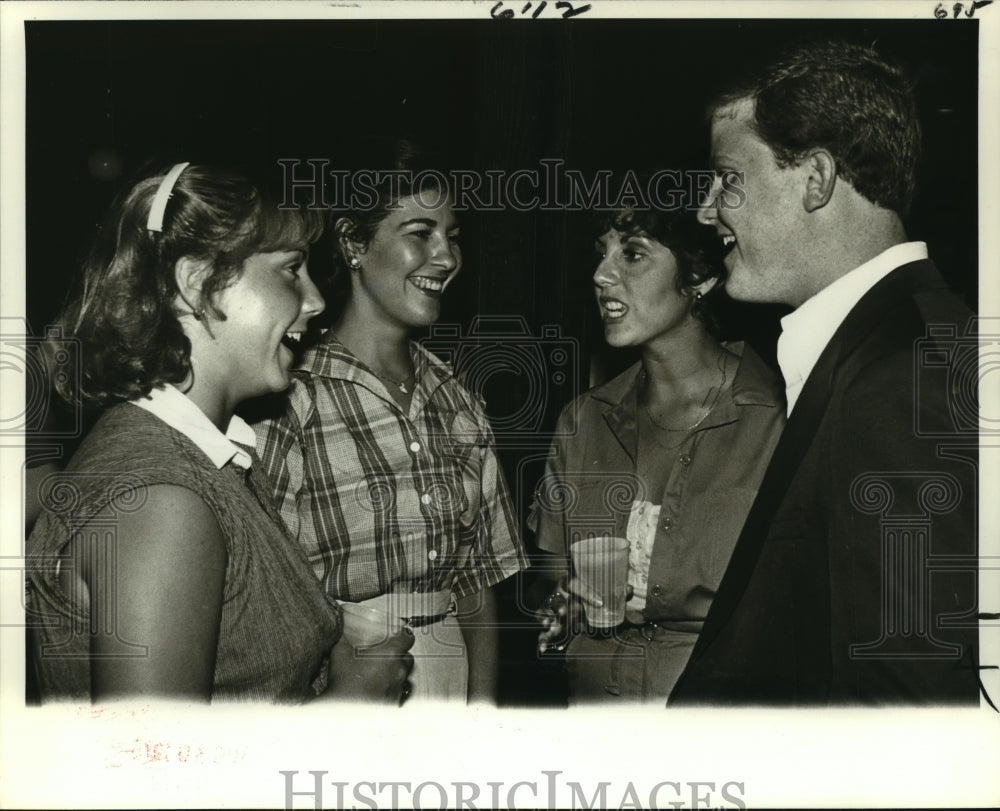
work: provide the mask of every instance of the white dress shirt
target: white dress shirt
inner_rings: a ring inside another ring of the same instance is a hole
[[[233,414],[225,435],[216,427],[194,402],[172,385],[152,389],[149,397],[136,399],[128,402],[152,413],[168,425],[187,437],[206,454],[215,466],[220,469],[230,461],[246,470],[251,467],[252,459],[248,452],[234,443],[238,442],[253,448],[256,442],[254,430],[239,416]]]
[[[908,242],[895,245],[836,280],[781,320],[782,332],[777,341],[777,360],[786,385],[787,411],[790,415],[805,382],[823,351],[838,328],[853,308],[870,289],[893,270],[905,264],[927,258],[927,248],[925,242]]]

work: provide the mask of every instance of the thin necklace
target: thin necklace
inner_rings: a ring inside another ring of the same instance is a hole
[[[696,422],[685,428],[676,428],[665,426],[655,419],[647,403],[643,403],[643,407],[651,423],[657,428],[663,431],[688,433],[698,428],[713,411],[719,400],[727,380],[728,353],[724,349],[719,356],[717,362],[722,374],[722,381],[717,390],[711,403],[706,410]],[[647,383],[647,376],[644,368],[642,374],[642,384],[644,388]]]
[[[391,384],[398,388],[401,393],[409,395],[410,391],[407,387],[407,383],[412,380],[415,382],[415,372],[405,377],[401,382],[382,374],[373,367],[367,364],[365,364],[372,373],[381,380]],[[340,339],[338,334],[331,330],[330,333],[332,338],[338,343],[347,348]]]
[[[406,385],[408,381],[413,380],[415,381],[415,375],[412,374],[400,381],[390,378],[380,373],[373,368],[372,367],[372,372],[380,379],[395,386],[404,394],[409,394],[410,392]]]

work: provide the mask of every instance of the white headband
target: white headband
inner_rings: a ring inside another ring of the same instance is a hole
[[[175,164],[164,177],[161,181],[152,202],[147,222],[147,231],[162,232],[164,214],[168,200],[172,194],[173,188],[178,178],[185,168],[190,165],[189,162]]]

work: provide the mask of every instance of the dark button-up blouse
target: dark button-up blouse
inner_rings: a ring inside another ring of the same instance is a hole
[[[742,358],[732,385],[703,423],[663,460],[671,469],[664,490],[650,564],[644,619],[695,632],[700,630],[785,421],[781,381],[750,347],[736,342],[727,347]],[[564,556],[572,542],[588,535],[609,533],[625,538],[632,502],[655,500],[635,471],[638,447],[638,363],[610,381],[582,395],[564,409],[530,519],[540,548]]]

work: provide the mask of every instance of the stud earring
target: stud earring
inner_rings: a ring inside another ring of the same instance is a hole
[[[350,262],[349,260],[349,265],[352,269],[356,269],[360,268],[360,261],[355,257],[351,257]]]

